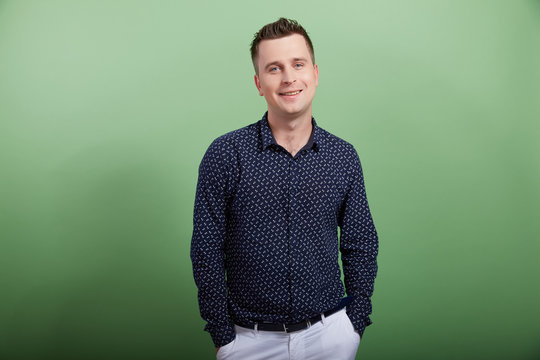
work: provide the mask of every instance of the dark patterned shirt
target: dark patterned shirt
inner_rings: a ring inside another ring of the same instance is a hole
[[[346,293],[355,298],[347,308],[347,313],[356,330],[361,336],[366,326],[370,324],[371,303],[370,299],[377,270],[378,238],[367,202],[361,165],[356,150],[351,144],[320,128],[312,117],[312,131],[309,141],[294,157],[284,148],[277,144],[269,126],[266,113],[261,120],[221,136],[212,142],[200,163],[194,210],[191,256],[201,315],[207,323],[204,329],[211,334],[215,346],[223,346],[235,339],[234,323],[272,322],[277,323],[295,323],[336,307]],[[342,282],[338,258],[341,250],[345,289]],[[338,242],[338,226],[341,236]]]

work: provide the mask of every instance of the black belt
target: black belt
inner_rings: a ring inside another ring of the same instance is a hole
[[[284,323],[261,323],[243,324],[237,323],[239,326],[251,329],[255,329],[265,331],[283,331],[289,333],[305,329],[314,324],[322,320],[322,316],[323,315],[319,314],[310,318],[297,323],[286,324]],[[326,317],[331,315],[344,308],[353,299],[352,295],[343,299],[337,307],[327,311],[322,314]]]

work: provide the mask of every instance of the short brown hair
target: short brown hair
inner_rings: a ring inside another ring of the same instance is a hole
[[[250,48],[252,61],[256,72],[258,75],[257,60],[259,43],[264,40],[277,39],[294,34],[298,34],[303,36],[309,49],[313,64],[315,64],[314,52],[312,43],[305,29],[296,21],[291,19],[282,18],[281,18],[275,22],[265,25],[255,34]]]

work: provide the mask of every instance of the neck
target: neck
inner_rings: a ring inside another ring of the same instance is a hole
[[[285,148],[292,154],[302,148],[308,141],[312,131],[311,112],[308,112],[300,116],[287,118],[277,116],[269,110],[267,115],[269,125],[273,135],[277,143]]]
[[[280,132],[289,134],[293,135],[306,130],[307,127],[311,131],[311,109],[300,114],[291,115],[285,114],[285,115],[272,111],[272,109],[268,109],[268,113],[267,117],[273,131],[275,130]]]

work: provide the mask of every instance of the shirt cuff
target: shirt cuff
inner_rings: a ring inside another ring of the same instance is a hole
[[[355,315],[351,313],[352,314],[348,314],[350,318],[354,328],[359,334],[361,338],[363,338],[363,334],[366,327],[372,324],[371,320],[368,316],[364,317],[355,316]]]
[[[205,330],[209,332],[215,347],[220,347],[225,345],[233,341],[236,336],[233,325],[232,324],[228,326],[208,326]]]

